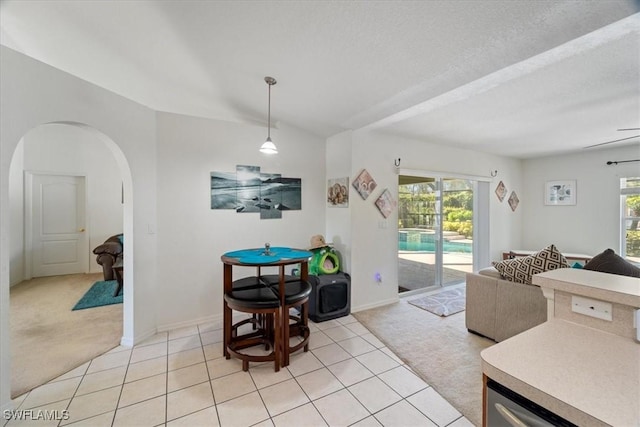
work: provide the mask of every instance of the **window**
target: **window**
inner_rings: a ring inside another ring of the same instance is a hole
[[[621,245],[620,252],[622,256],[634,262],[640,262],[640,229],[639,225],[640,221],[640,177],[628,177],[620,179],[621,199]]]

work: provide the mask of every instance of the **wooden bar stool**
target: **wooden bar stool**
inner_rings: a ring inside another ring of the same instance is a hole
[[[250,276],[240,279],[236,280],[232,282],[232,290],[238,290],[259,289],[268,285],[257,276]],[[253,330],[257,329],[258,325],[263,321],[264,317],[257,314],[252,314]],[[258,272],[260,271],[258,267]]]
[[[281,351],[282,329],[280,300],[270,287],[257,283],[253,285],[233,289],[224,295],[224,345],[225,356],[228,360],[231,356],[241,359],[243,363],[243,371],[247,371],[249,367],[249,362],[255,362],[274,361],[274,371],[279,371],[282,356]],[[242,350],[264,344],[266,350],[272,349],[270,353],[261,355],[250,354]],[[232,310],[252,314],[252,318],[242,320],[234,324],[232,320]],[[253,323],[253,331],[246,333],[239,333],[238,328],[249,323]]]
[[[283,325],[282,332],[282,341],[283,345],[282,354],[282,366],[288,366],[290,354],[299,350],[304,347],[304,351],[308,352],[308,344],[310,333],[308,326],[308,310],[309,298],[312,288],[310,284],[306,281],[294,276],[283,276],[285,292],[282,320]],[[280,299],[279,290],[279,285],[280,277],[276,275],[260,276],[263,282],[268,284],[274,293]],[[300,337],[301,341],[292,346],[289,339],[293,337]],[[297,308],[300,313],[297,315],[291,313],[291,308]]]
[[[266,286],[257,276],[251,276],[236,280],[231,283],[231,290],[252,289],[260,288]],[[232,323],[232,312],[223,298],[223,326],[224,340],[223,353],[226,358],[229,359],[229,354],[227,350],[227,345],[230,340],[232,328],[226,329],[227,321],[227,316]],[[252,314],[252,318],[255,322],[254,325],[254,330],[257,329],[256,324],[259,320],[257,314]]]

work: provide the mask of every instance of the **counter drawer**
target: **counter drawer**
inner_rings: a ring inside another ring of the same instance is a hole
[[[491,379],[487,377],[486,384],[486,402],[484,410],[486,415],[484,417],[486,426],[497,427],[576,427],[574,424],[548,410]]]

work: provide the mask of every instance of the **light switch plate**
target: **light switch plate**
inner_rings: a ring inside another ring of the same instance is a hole
[[[572,311],[578,313],[608,321],[612,321],[612,303],[587,298],[579,296],[573,295],[571,299],[572,301]]]

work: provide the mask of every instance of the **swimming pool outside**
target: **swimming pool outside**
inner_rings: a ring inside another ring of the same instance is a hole
[[[434,231],[430,230],[410,229],[399,230],[398,243],[398,250],[412,252],[434,252],[436,244]],[[451,232],[444,232],[443,250],[446,252],[467,253],[472,253],[472,241],[462,238],[464,237]],[[456,240],[450,240],[453,236]]]

